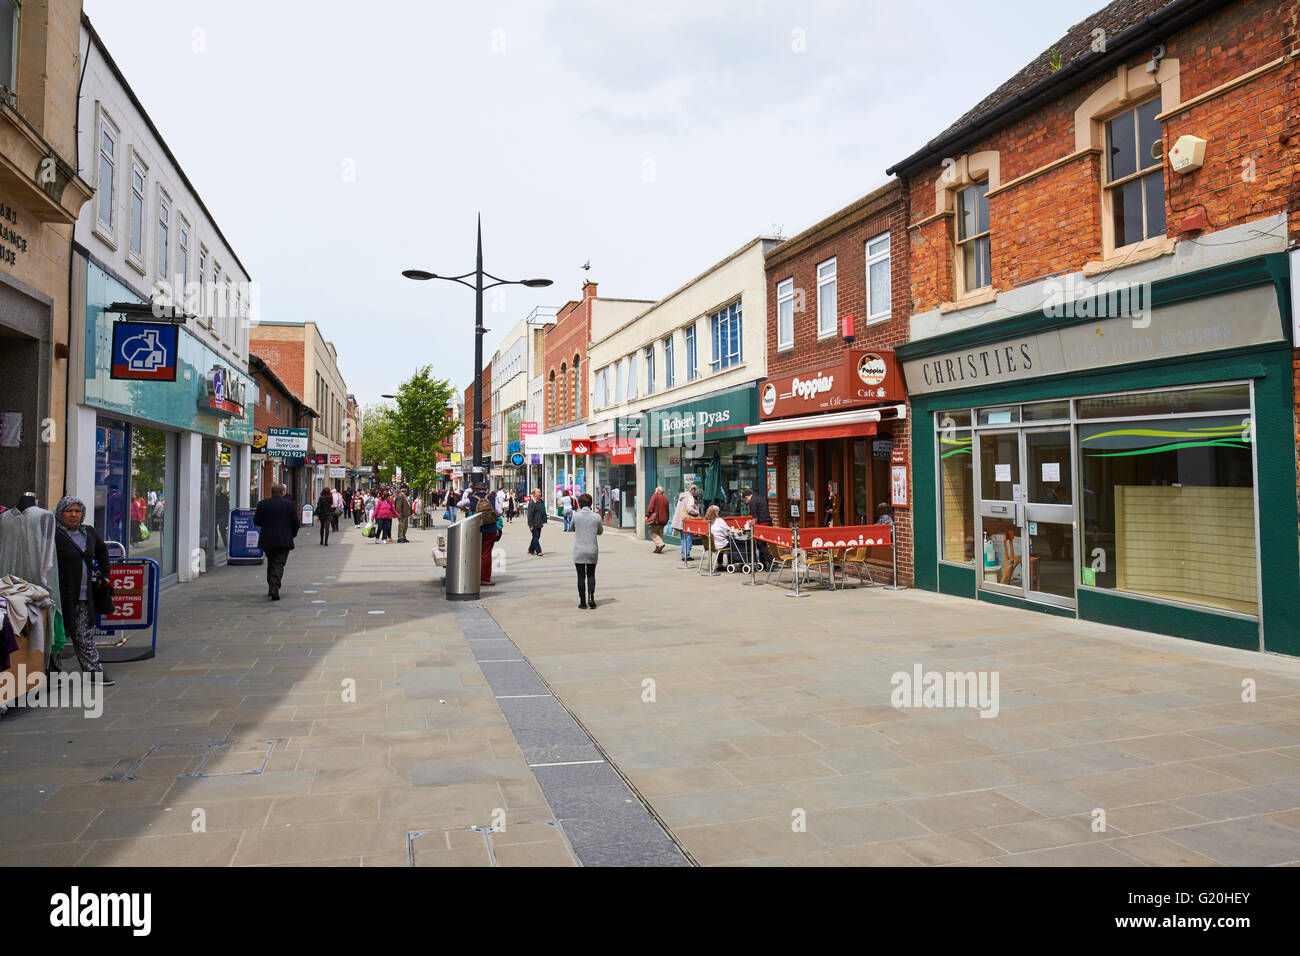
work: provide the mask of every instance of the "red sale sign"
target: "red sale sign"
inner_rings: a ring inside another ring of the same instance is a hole
[[[142,625],[148,621],[148,609],[146,605],[146,589],[148,582],[148,566],[143,563],[124,562],[110,565],[109,578],[113,591],[113,611],[111,615],[100,615],[101,622],[108,627],[133,624]]]

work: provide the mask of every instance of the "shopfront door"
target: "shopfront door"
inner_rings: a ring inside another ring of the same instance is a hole
[[[982,431],[977,434],[979,540],[983,545],[979,556],[982,566],[979,588],[1064,607],[1075,607],[1076,560],[1072,444],[1068,428],[1028,428],[1003,431]]]

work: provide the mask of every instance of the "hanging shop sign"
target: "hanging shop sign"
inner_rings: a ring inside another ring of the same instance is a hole
[[[255,430],[253,434],[251,444],[253,453],[258,454],[265,454],[267,449],[267,433]]]
[[[112,356],[110,377],[114,379],[160,381],[172,382],[176,380],[179,328],[171,325],[118,321],[113,324]]]
[[[245,384],[228,369],[217,365],[205,375],[205,388],[200,392],[199,405],[201,411],[225,417],[242,417],[244,412],[245,392]]]
[[[575,455],[584,456],[591,453],[591,441],[584,439],[570,439],[570,450],[571,454]]]
[[[339,454],[329,454],[328,459],[328,465],[338,465],[342,464],[342,456]]]
[[[798,374],[770,379],[760,386],[760,414],[763,419],[783,418],[881,403],[906,400],[906,392],[897,359],[892,350],[847,350],[833,363],[808,369]]]
[[[521,441],[510,441],[508,444],[508,453],[513,454],[520,452],[522,447]]]
[[[511,463],[516,467],[524,465],[525,458],[523,454],[517,453],[511,456]]]
[[[462,464],[462,453],[458,452],[452,452],[450,455],[450,460],[453,465]]]

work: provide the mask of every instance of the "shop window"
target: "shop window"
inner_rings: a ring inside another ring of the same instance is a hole
[[[1257,564],[1251,417],[1247,407],[1234,414],[1083,423],[1078,426],[1084,543],[1081,584],[1247,614],[1257,614]]]
[[[1152,415],[1175,415],[1243,410],[1250,407],[1249,387],[1244,384],[1202,388],[1177,389],[1087,398],[1078,401],[1078,417],[1084,419],[1134,417]]]
[[[936,413],[937,446],[940,465],[939,502],[941,533],[941,560],[972,565],[975,553],[974,530],[973,452],[969,409]]]
[[[793,278],[781,281],[777,286],[777,350],[792,348],[794,343],[794,293]]]
[[[817,266],[817,298],[818,320],[818,339],[832,336],[836,333],[837,319],[837,260],[833,258]]]
[[[16,79],[20,10],[20,5],[12,0],[0,0],[0,85],[10,92],[16,90]]]
[[[986,179],[960,190],[957,195],[956,239],[957,245],[957,259],[961,291],[968,293],[991,285],[991,253],[988,198],[989,183]]]
[[[695,325],[690,325],[685,330],[686,381],[690,382],[695,380],[698,376],[697,338]]]
[[[865,242],[866,260],[867,314],[867,322],[884,321],[891,315],[890,236],[887,232]]]
[[[713,345],[713,360],[710,366],[714,372],[719,372],[742,362],[742,326],[741,304],[737,302],[720,310],[710,317]]]
[[[1166,234],[1163,165],[1163,130],[1156,118],[1162,108],[1158,96],[1106,122],[1107,202],[1116,246],[1122,247]]]
[[[1066,400],[1053,402],[1046,402],[1023,405],[1021,411],[1024,422],[1033,422],[1064,420],[1068,421],[1070,417],[1070,403]]]
[[[673,336],[670,335],[663,340],[663,344],[665,357],[664,366],[665,387],[669,389],[673,388],[675,384],[675,371],[674,348]]]

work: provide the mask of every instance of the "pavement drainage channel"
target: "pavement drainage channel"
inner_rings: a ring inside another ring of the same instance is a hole
[[[455,608],[456,617],[468,644],[577,861],[584,866],[695,866],[695,862],[621,773],[616,769],[576,717],[568,710],[482,605],[468,604]]]

